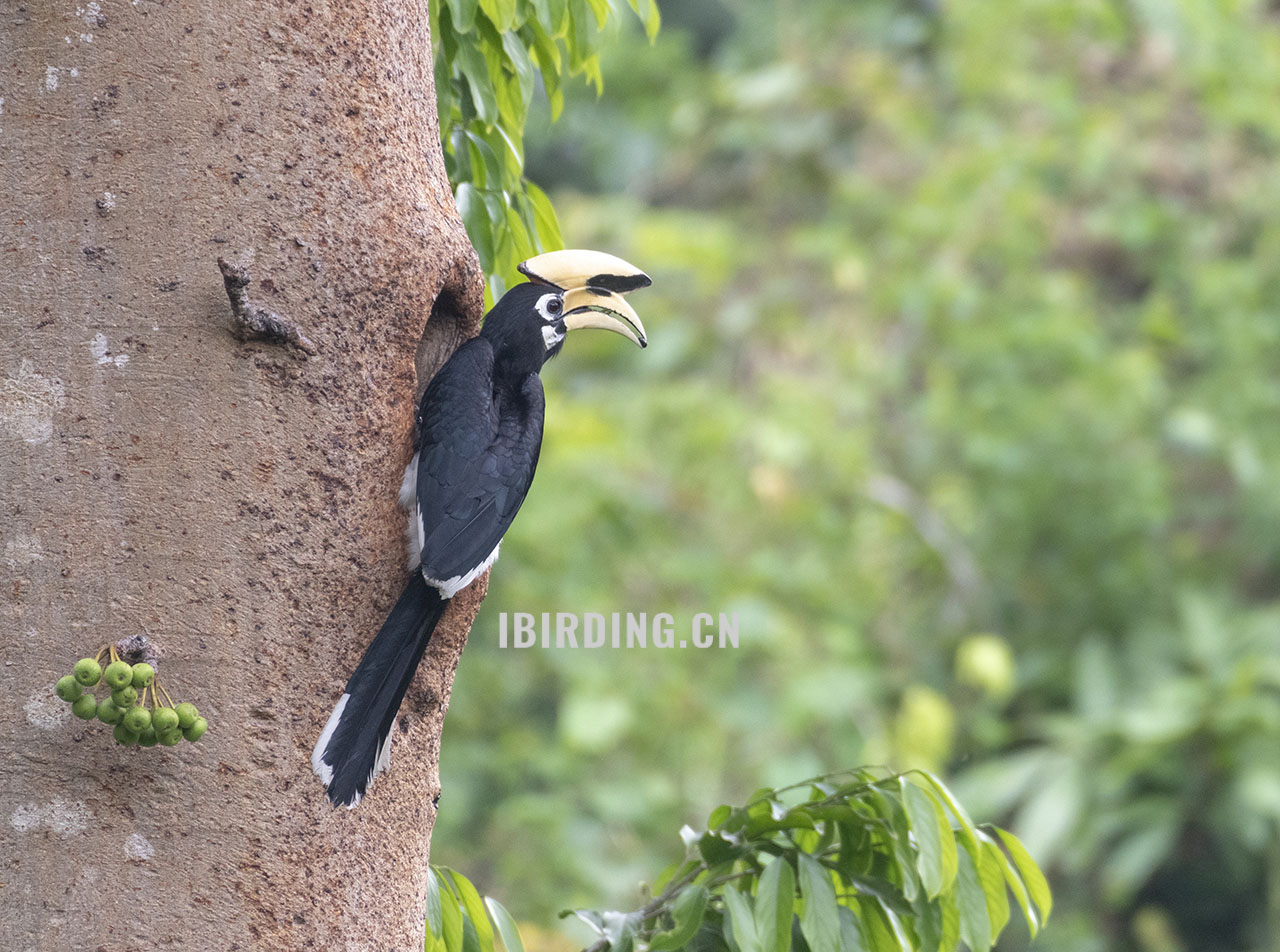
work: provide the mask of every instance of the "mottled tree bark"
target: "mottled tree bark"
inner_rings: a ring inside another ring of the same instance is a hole
[[[309,767],[310,750],[343,683],[405,580],[404,519],[394,499],[411,446],[416,354],[421,381],[478,325],[481,279],[447,186],[438,140],[425,0],[0,0],[0,646],[0,681],[11,712],[0,735],[0,945],[7,949],[421,949],[427,854],[436,798],[438,741],[452,673],[484,585],[456,598],[403,709],[389,771],[355,811],[331,809]],[[56,677],[109,640],[145,631],[162,649],[161,678],[208,715],[212,727],[200,743],[145,749],[116,747],[105,724],[75,720],[49,690]],[[250,267],[250,301],[295,323],[317,352],[236,337],[217,258]]]

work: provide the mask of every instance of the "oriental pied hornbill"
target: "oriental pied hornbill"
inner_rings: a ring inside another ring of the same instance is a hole
[[[643,325],[621,295],[651,284],[647,275],[623,260],[604,253],[578,250],[547,253],[519,265],[529,281],[513,288],[488,312],[479,335],[460,346],[428,384],[417,413],[418,449],[405,473],[399,500],[409,512],[410,581],[349,680],[314,749],[312,763],[334,805],[356,806],[374,777],[389,764],[391,736],[396,714],[434,629],[451,598],[485,571],[497,559],[500,540],[511,524],[532,482],[543,436],[544,398],[539,373],[544,363],[560,351],[568,330],[597,327],[619,333],[642,347],[647,346]]]

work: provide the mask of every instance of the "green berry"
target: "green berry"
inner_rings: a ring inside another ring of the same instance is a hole
[[[181,731],[177,730],[158,733],[158,739],[160,744],[171,747],[180,744],[183,738]]]
[[[80,719],[89,720],[93,719],[96,715],[97,711],[97,700],[93,695],[87,694],[80,697],[73,702],[72,707],[73,714]]]
[[[125,745],[130,745],[136,743],[139,739],[137,733],[130,730],[122,723],[116,725],[113,731],[113,736],[118,743]]]
[[[203,717],[197,717],[192,726],[182,731],[184,737],[189,741],[195,742],[201,738],[208,728],[208,721]]]
[[[126,710],[133,707],[138,698],[138,691],[131,684],[126,686],[112,691],[111,698],[117,707]]]
[[[102,667],[95,659],[87,657],[79,660],[74,667],[74,677],[82,686],[91,687],[98,683],[102,674]]]
[[[114,702],[109,696],[97,705],[97,718],[104,723],[112,725],[120,724],[123,718],[124,712]]]
[[[106,668],[103,674],[103,678],[109,687],[115,690],[121,689],[131,684],[133,675],[131,665],[122,661],[113,661]]]
[[[140,662],[132,666],[132,671],[131,678],[133,686],[139,690],[152,684],[155,678],[155,670],[151,665],[145,662]]]
[[[162,707],[155,710],[152,715],[152,722],[158,734],[162,734],[180,729],[180,721],[178,713],[173,708]]]
[[[189,702],[184,702],[177,705],[176,710],[179,720],[179,725],[183,730],[190,729],[200,715],[195,705]]]
[[[128,729],[136,733],[141,733],[151,726],[152,722],[151,712],[140,706],[130,708],[125,714],[122,721]]]
[[[69,702],[73,702],[83,695],[82,687],[73,675],[66,675],[58,680],[55,690],[59,698]]]
[[[149,727],[138,736],[138,743],[144,747],[154,747],[158,742],[158,736],[153,728]]]

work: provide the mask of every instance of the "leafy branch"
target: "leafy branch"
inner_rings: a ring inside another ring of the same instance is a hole
[[[563,109],[563,84],[566,77],[582,76],[600,91],[603,85],[599,53],[602,28],[622,10],[621,0],[433,0],[430,6],[433,55],[441,134],[447,171],[461,215],[488,279],[486,293],[489,304],[505,292],[508,282],[517,279],[516,264],[534,254],[563,247],[556,213],[545,193],[524,176],[524,132],[539,77],[548,96],[553,122]],[[627,0],[652,40],[661,22],[655,0]]]
[[[975,952],[992,948],[1010,919],[1011,894],[1034,937],[1048,917],[1052,901],[1045,878],[1016,837],[998,828],[974,825],[950,791],[931,773],[897,774],[875,769],[860,769],[818,778],[790,787],[757,791],[742,808],[722,805],[712,812],[705,831],[682,829],[686,858],[663,872],[652,885],[653,896],[634,912],[573,910],[599,937],[587,952],[673,952],[684,949],[719,952],[832,952],[843,950],[951,952],[962,943]],[[514,920],[494,899],[481,900],[473,885],[453,870],[433,871],[426,952],[495,952],[494,927],[508,952],[524,952]]]

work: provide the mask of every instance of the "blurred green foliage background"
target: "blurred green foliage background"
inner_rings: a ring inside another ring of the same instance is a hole
[[[549,415],[538,479],[507,541],[459,672],[446,728],[433,861],[460,868],[524,919],[548,925],[566,905],[634,905],[636,885],[679,856],[676,828],[756,789],[859,763],[942,769],[976,818],[1009,825],[1053,878],[1057,908],[1038,950],[1263,950],[1280,939],[1280,3],[1233,0],[738,1],[663,2],[663,27],[654,45],[625,17],[601,42],[605,95],[571,82],[559,122],[535,96],[527,141],[527,175],[552,195],[567,245],[613,251],[648,270],[655,286],[632,297],[653,341],[643,354],[604,334],[575,338],[545,375]],[[740,650],[499,650],[498,614],[517,611],[739,613]]]

